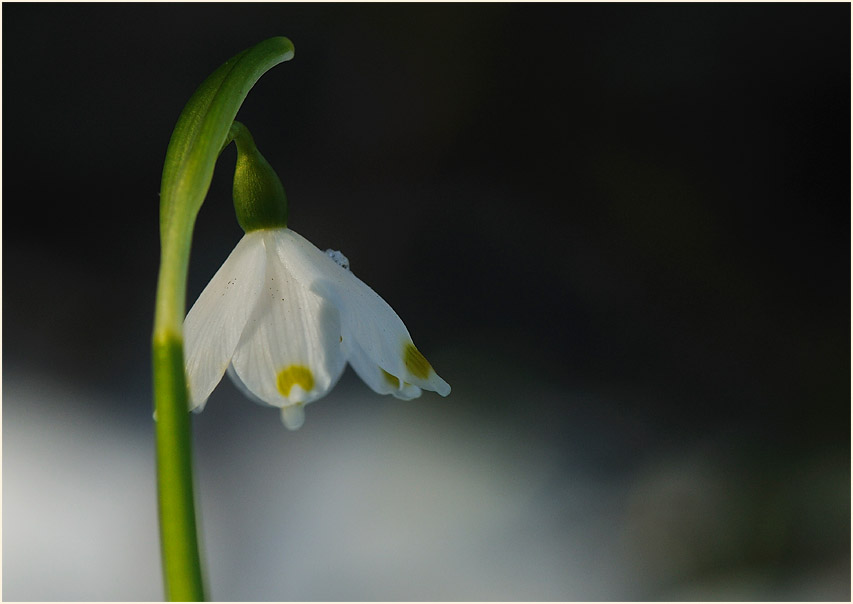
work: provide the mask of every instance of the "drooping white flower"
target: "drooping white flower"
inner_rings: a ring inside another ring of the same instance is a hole
[[[404,399],[419,397],[423,388],[447,397],[451,387],[438,375],[414,345],[406,327],[390,305],[348,270],[346,259],[341,253],[324,253],[289,228],[254,229],[247,232],[196,301],[184,322],[185,358],[192,410],[200,411],[225,372],[256,402],[280,408],[283,422],[289,429],[297,429],[304,421],[303,406],[329,393],[348,363],[374,391]]]

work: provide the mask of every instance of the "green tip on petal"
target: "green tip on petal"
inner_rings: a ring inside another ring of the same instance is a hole
[[[427,360],[414,345],[412,342],[405,345],[404,354],[404,363],[407,369],[416,377],[424,380],[428,378],[432,370],[431,366]]]
[[[276,385],[279,392],[285,397],[289,397],[294,386],[298,386],[306,393],[310,391],[314,388],[314,378],[312,372],[308,367],[301,365],[290,365],[280,371],[277,375]]]
[[[395,388],[400,388],[400,380],[395,376],[391,374],[380,368],[380,370],[385,381],[390,385]]]

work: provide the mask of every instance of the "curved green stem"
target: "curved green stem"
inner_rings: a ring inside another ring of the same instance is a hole
[[[174,601],[199,601],[204,599],[204,593],[195,517],[188,396],[183,357],[182,325],[186,307],[186,287],[191,240],[195,219],[208,190],[217,158],[226,140],[237,112],[250,89],[266,70],[293,57],[293,45],[287,38],[278,37],[266,40],[230,59],[205,80],[184,108],[175,127],[167,150],[161,185],[160,207],[161,262],[158,278],[152,348],[157,454],[158,500],[164,578],[167,599]]]

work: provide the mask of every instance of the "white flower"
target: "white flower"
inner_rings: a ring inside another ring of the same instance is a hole
[[[280,408],[283,422],[289,429],[297,429],[304,421],[303,406],[328,394],[340,377],[347,362],[374,391],[404,399],[419,397],[423,388],[447,397],[451,387],[439,377],[415,346],[402,320],[382,298],[344,267],[346,260],[341,253],[326,254],[289,228],[257,229],[246,233],[190,310],[184,323],[185,355],[191,410],[200,411],[225,372],[256,402]]]

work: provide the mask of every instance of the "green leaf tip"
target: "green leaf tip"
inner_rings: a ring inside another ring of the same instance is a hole
[[[293,44],[289,38],[281,36],[271,38],[266,41],[259,43],[262,44],[268,42],[279,45],[281,54],[284,62],[293,58],[295,51]]]
[[[167,150],[161,185],[161,232],[163,236],[173,220],[184,222],[181,218],[194,220],[209,187],[216,160],[238,111],[249,91],[263,74],[275,65],[294,58],[294,46],[288,38],[282,36],[267,39],[229,59],[205,80],[188,102],[178,120]]]

